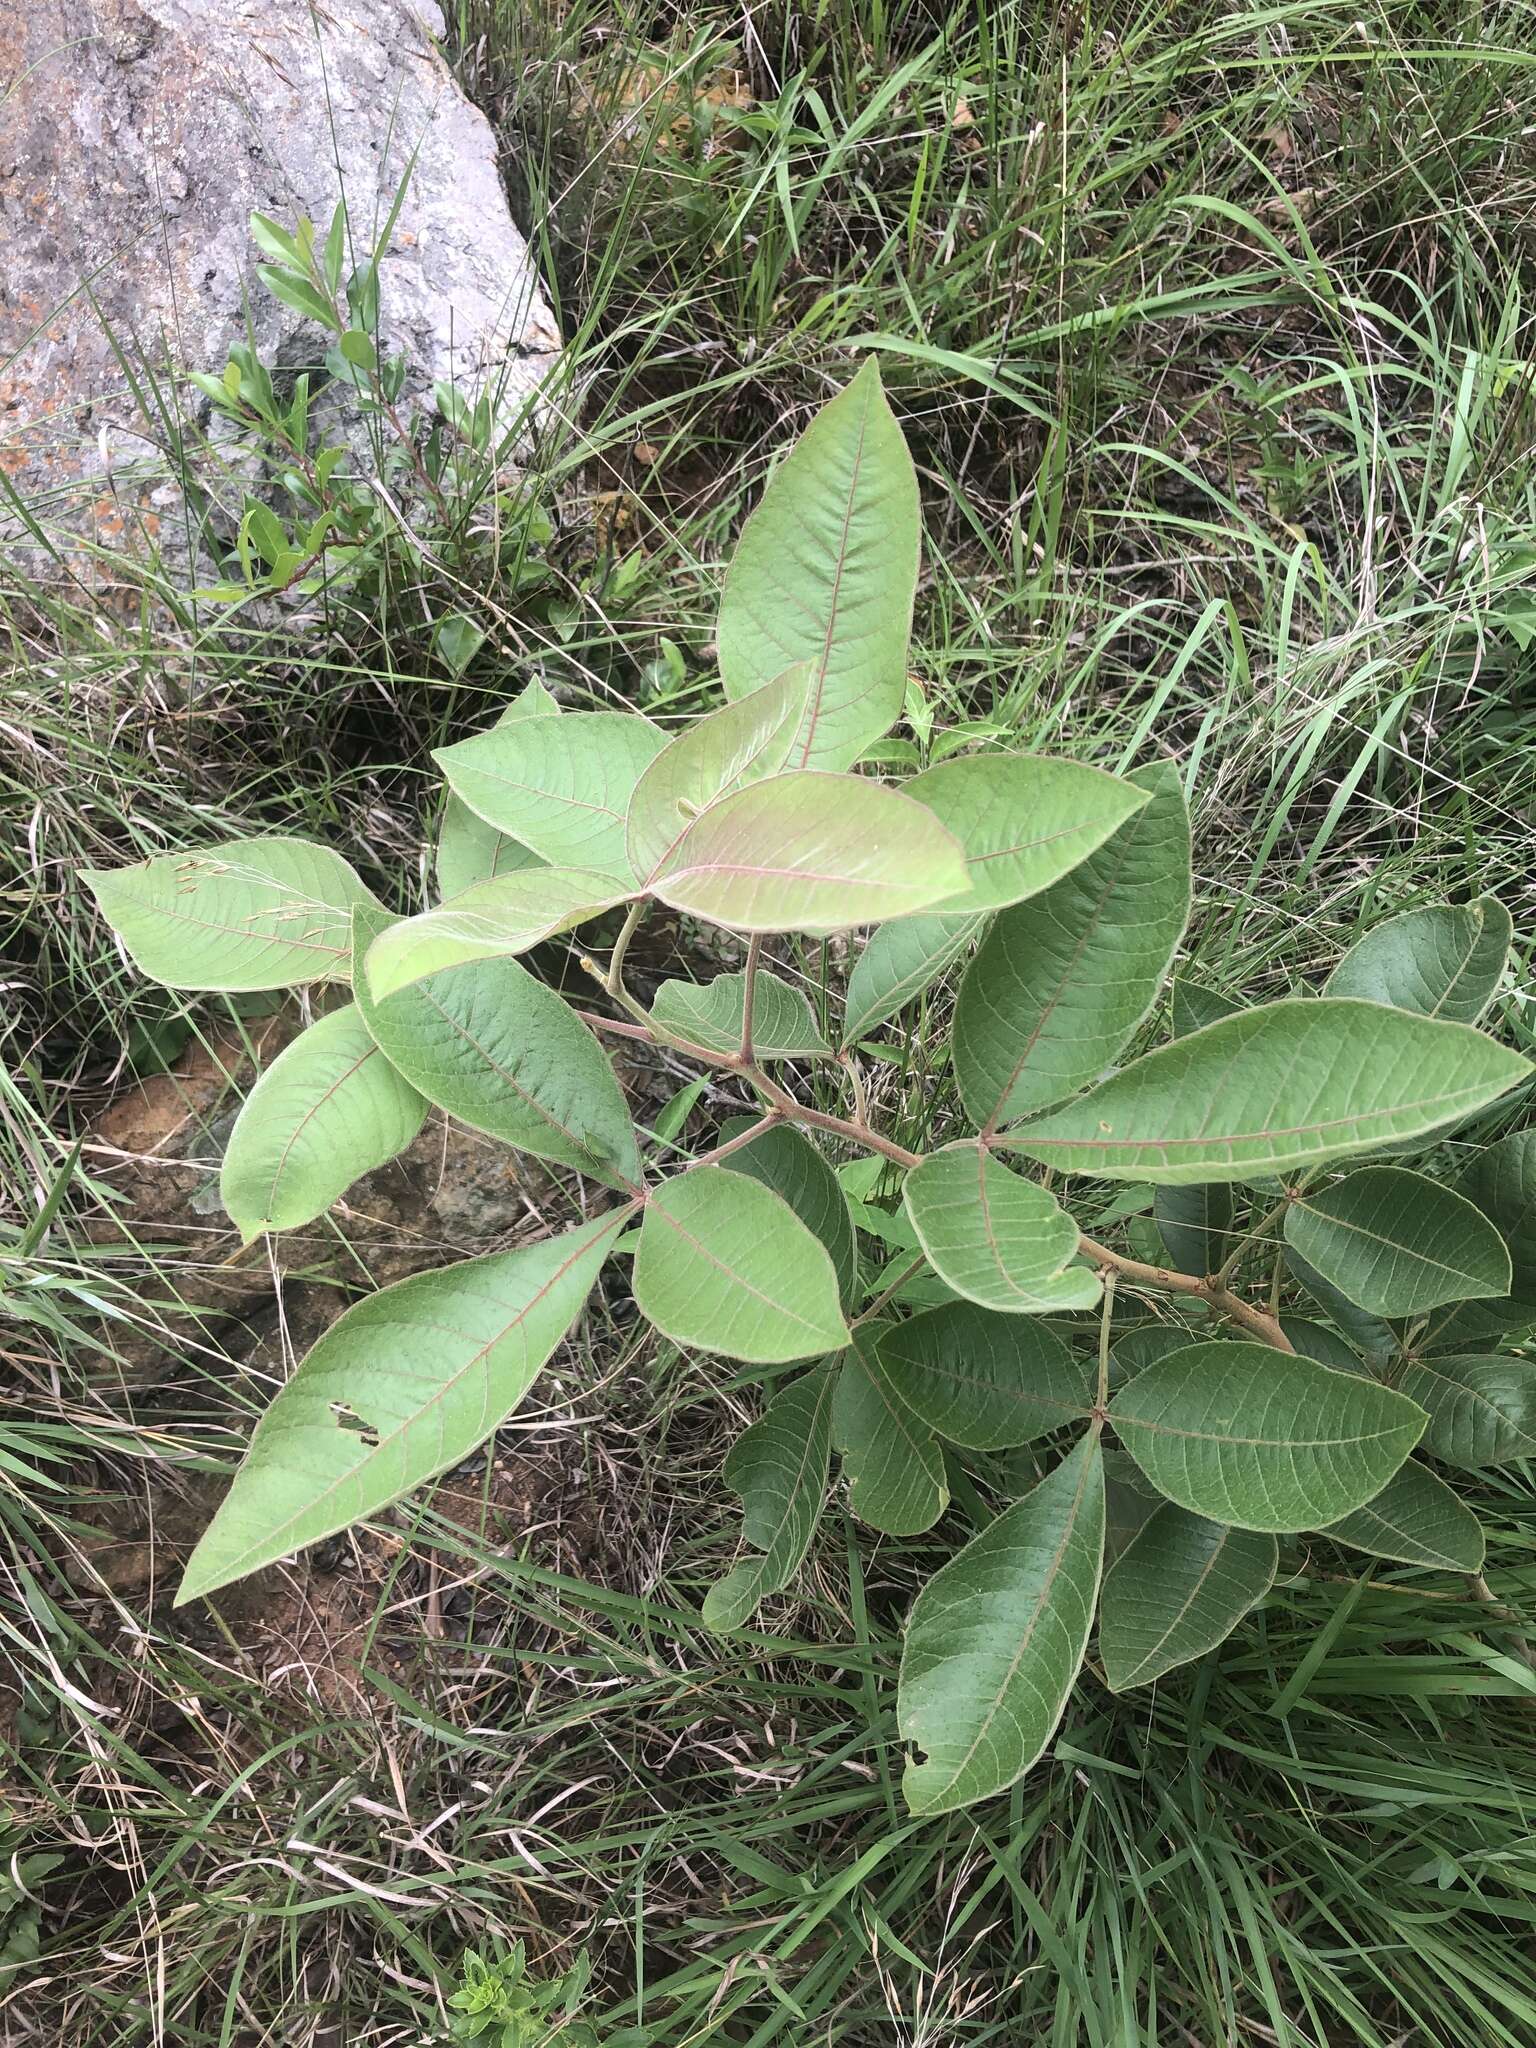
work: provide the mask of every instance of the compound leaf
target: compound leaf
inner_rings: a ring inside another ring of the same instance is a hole
[[[1079,1235],[1075,1222],[1046,1189],[1013,1172],[976,1143],[961,1141],[931,1154],[906,1176],[903,1198],[921,1246],[941,1278],[959,1294],[990,1309],[1017,1314],[1038,1314],[1092,1308],[1103,1288],[1095,1270],[1075,1264]]]
[[[633,874],[643,882],[661,865],[697,815],[722,796],[745,783],[778,773],[784,767],[803,715],[810,671],[802,662],[739,700],[692,722],[660,751],[638,780],[629,807],[626,832],[628,858]]]
[[[727,1630],[743,1627],[763,1598],[788,1584],[807,1553],[826,1498],[836,1366],[828,1363],[805,1374],[776,1395],[763,1416],[740,1436],[725,1459],[724,1477],[744,1503],[744,1539],[761,1554],[741,1561],[707,1594],[702,1619],[712,1629]]]
[[[1319,1532],[1368,1554],[1420,1566],[1477,1574],[1483,1567],[1486,1544],[1478,1519],[1445,1482],[1412,1458],[1369,1503]]]
[[[993,1312],[964,1301],[945,1304],[880,1332],[880,1352],[901,1399],[938,1434],[964,1447],[981,1450],[1010,1448],[1026,1444],[1069,1424],[1091,1418],[1096,1374],[1089,1361],[1073,1353],[1052,1331],[1036,1322]]]
[[[794,663],[809,663],[808,692],[791,766],[845,770],[898,719],[905,699],[907,649],[918,573],[919,513],[917,482],[910,454],[882,390],[877,362],[872,356],[844,391],[821,409],[773,474],[754,513],[746,522],[727,575],[716,633],[722,679],[732,700],[756,690]]]
[[[1190,1346],[1153,1363],[1115,1396],[1108,1412],[1122,1443],[1160,1492],[1194,1514],[1245,1529],[1283,1533],[1317,1528],[1363,1505],[1380,1491],[1409,1455],[1425,1428],[1425,1412],[1408,1397],[1371,1381],[1248,1341],[1210,1341]]]
[[[931,813],[908,797],[866,778],[818,773],[786,773],[749,784],[711,806],[690,826],[651,878],[652,891],[668,904],[735,931],[826,933],[923,909],[964,884],[964,861],[959,845]]]
[[[396,1156],[415,1138],[427,1114],[428,1101],[401,1076],[377,1046],[356,1004],[349,1004],[316,1021],[289,1044],[255,1084],[233,1127],[221,1166],[222,1203],[247,1242],[264,1231],[293,1229],[316,1219],[356,1179]]]
[[[928,1752],[926,1762],[908,1762],[902,1788],[911,1811],[925,1815],[949,1811],[1006,1789],[1037,1761],[1058,1724],[1085,1653],[1102,1567],[1105,1518],[1103,1464],[1097,1437],[1090,1437],[1028,1494],[1004,1512],[929,1581],[913,1604],[906,1627],[896,1708],[901,1737]]]
[[[1085,763],[1033,755],[1000,753],[947,759],[906,783],[907,793],[932,811],[962,845],[969,877],[958,897],[940,906],[945,914],[979,914],[1033,897],[1079,865],[1149,801],[1149,791]]]
[[[627,873],[626,819],[638,778],[666,744],[666,734],[639,714],[597,712],[521,717],[434,753],[454,792],[483,819],[553,864],[617,875]]]
[[[932,1433],[903,1401],[879,1355],[872,1330],[856,1331],[839,1373],[833,1413],[833,1441],[843,1455],[843,1470],[850,1487],[850,1505],[857,1518],[888,1535],[915,1535],[934,1526],[949,1499],[943,1455]]]
[[[1504,971],[1513,937],[1512,917],[1496,898],[1486,896],[1467,906],[1428,906],[1395,917],[1365,935],[1347,953],[1324,984],[1325,995],[1361,998],[1467,1025],[1475,1023],[1488,1007]]]
[[[1531,1072],[1527,1060],[1471,1029],[1352,999],[1285,999],[1238,1013],[1147,1054],[1074,1102],[1009,1135],[1010,1144],[1059,1170],[1166,1184],[1226,1180],[1314,1165],[1427,1131],[1465,1115],[1506,1093]]]
[[[631,1212],[625,1207],[559,1236],[404,1279],[355,1304],[323,1334],[263,1416],[233,1484],[188,1564],[177,1603],[206,1593],[373,1514],[464,1458],[515,1408],[580,1311],[615,1236]]]
[[[1102,847],[1044,892],[999,914],[963,977],[956,1008],[953,1051],[956,1075],[966,1109],[977,1124],[1005,1123],[1060,1099],[1095,1079],[1120,1052],[1155,1002],[1188,917],[1190,882],[1189,822],[1178,774],[1169,764],[1157,763],[1126,779],[1150,798]]]
[[[159,856],[129,868],[83,874],[103,913],[137,965],[150,978],[172,988],[202,991],[261,991],[348,977],[351,963],[351,915],[354,905],[382,909],[348,863],[332,850],[296,838],[269,836],[227,842],[199,852]]]
[[[757,1363],[781,1362],[844,1349],[849,1338],[840,1308],[837,1278],[829,1253],[780,1196],[758,1181],[719,1165],[703,1165],[681,1173],[654,1190],[647,1201],[636,1253],[633,1284],[636,1301],[647,1318],[675,1342]]]
[[[1098,1644],[1108,1684],[1116,1693],[1151,1682],[1170,1670],[1202,1656],[1223,1641],[1272,1586],[1278,1564],[1278,1546],[1273,1535],[1222,1525],[1167,1502],[1147,1520],[1105,1576]]]
[[[1313,1269],[1356,1306],[1377,1317],[1413,1317],[1451,1301],[1508,1294],[1511,1281],[1510,1255],[1494,1227],[1471,1201],[1415,1172],[1393,1166],[1367,1166],[1332,1186],[1296,1195],[1285,1214],[1285,1239]]]

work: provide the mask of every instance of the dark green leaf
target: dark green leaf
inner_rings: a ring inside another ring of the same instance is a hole
[[[759,1181],[784,1200],[831,1257],[844,1305],[851,1301],[859,1282],[858,1252],[852,1217],[838,1176],[806,1133],[780,1122],[720,1162],[728,1170]],[[727,1119],[721,1128],[721,1139],[729,1142],[754,1121],[745,1117]]]
[[[1400,1392],[1426,1410],[1429,1418],[1422,1449],[1443,1461],[1472,1470],[1536,1456],[1536,1362],[1502,1355],[1457,1355],[1405,1362],[1396,1380]]]
[[[1435,906],[1414,910],[1389,920],[1358,941],[1329,977],[1323,993],[1334,996],[1357,997],[1464,1024],[1474,1024],[1487,1008],[1503,975],[1513,935],[1511,917],[1496,899],[1488,895],[1467,906]]]
[[[860,953],[848,986],[842,1042],[846,1047],[858,1041],[930,986],[967,948],[983,924],[977,916],[921,915],[889,921],[874,931]]]
[[[1408,1461],[1374,1500],[1319,1533],[1372,1555],[1426,1567],[1475,1573],[1482,1570],[1486,1543],[1476,1516],[1463,1504],[1449,1486],[1416,1460]]]
[[[763,1598],[787,1585],[804,1560],[826,1499],[836,1364],[825,1364],[804,1375],[776,1395],[763,1417],[738,1439],[725,1459],[724,1478],[744,1503],[743,1538],[761,1554],[739,1562],[708,1594],[703,1611],[704,1622],[715,1630],[743,1627]]]
[[[833,1441],[843,1454],[843,1469],[850,1486],[850,1505],[857,1518],[890,1535],[914,1535],[931,1528],[942,1513],[949,1499],[943,1455],[931,1431],[901,1399],[879,1355],[872,1330],[855,1331],[853,1345],[845,1355],[838,1381],[833,1414]]]
[[[900,1397],[938,1434],[969,1449],[999,1449],[1022,1445],[1092,1415],[1095,1368],[1073,1352],[1049,1329],[1030,1319],[995,1313],[964,1301],[941,1306],[881,1332],[880,1350]]]
[[[1393,1166],[1368,1166],[1330,1186],[1296,1195],[1285,1217],[1285,1239],[1317,1274],[1368,1314],[1394,1318],[1412,1317],[1450,1301],[1508,1294],[1511,1276],[1510,1257],[1496,1230],[1471,1202],[1417,1173]]]
[[[1099,1644],[1108,1683],[1117,1692],[1150,1683],[1168,1671],[1200,1657],[1224,1640],[1274,1583],[1279,1551],[1273,1535],[1222,1525],[1169,1503],[1156,1510],[1105,1577],[1101,1607]]]

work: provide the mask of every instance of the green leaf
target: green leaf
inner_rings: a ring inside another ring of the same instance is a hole
[[[1464,1350],[1497,1340],[1507,1332],[1536,1325],[1536,1129],[1515,1132],[1476,1154],[1458,1178],[1457,1190],[1486,1216],[1502,1237],[1511,1258],[1512,1282],[1507,1300],[1483,1300],[1462,1305],[1433,1320],[1421,1343]]]
[[[792,772],[751,783],[702,812],[652,878],[653,892],[668,904],[733,930],[825,934],[921,909],[964,883],[964,862],[959,846],[931,814],[911,799],[864,777]]]
[[[1417,1173],[1393,1166],[1368,1166],[1332,1186],[1296,1195],[1285,1215],[1285,1239],[1320,1276],[1367,1313],[1383,1317],[1412,1317],[1450,1301],[1508,1294],[1511,1280],[1510,1256],[1493,1225],[1470,1201]]]
[[[263,284],[282,304],[332,331],[339,331],[341,323],[335,309],[319,289],[305,278],[273,265],[257,265],[257,274]]]
[[[625,1207],[569,1232],[522,1247],[409,1277],[355,1304],[323,1334],[263,1416],[236,1479],[188,1564],[177,1604],[208,1593],[382,1509],[464,1458],[513,1411],[582,1308],[614,1237],[631,1211]]]
[[[1428,1412],[1422,1448],[1444,1462],[1472,1470],[1536,1456],[1536,1362],[1504,1355],[1458,1355],[1406,1361],[1396,1378],[1400,1392]]]
[[[775,1397],[763,1417],[742,1434],[725,1458],[724,1478],[744,1503],[744,1539],[762,1554],[739,1563],[708,1593],[702,1619],[714,1630],[730,1630],[743,1626],[765,1596],[783,1589],[798,1570],[808,1550],[826,1498],[836,1366],[828,1363],[801,1376]]]
[[[727,1170],[754,1178],[784,1200],[831,1257],[843,1304],[850,1302],[859,1284],[859,1257],[853,1222],[839,1177],[805,1133],[782,1122],[770,1128],[721,1162]],[[743,1117],[727,1119],[721,1128],[721,1139],[728,1141],[743,1132],[755,1120]]]
[[[1035,1322],[991,1312],[964,1301],[938,1307],[880,1332],[879,1347],[898,1393],[908,1406],[939,1435],[966,1448],[981,1450],[1020,1447],[1069,1424],[1091,1418],[1096,1374],[1090,1361],[1074,1354],[1051,1330]]]
[[[597,712],[519,718],[434,753],[454,792],[479,815],[553,864],[622,875],[628,870],[625,820],[639,777],[666,744],[664,732],[637,714]]]
[[[481,818],[452,793],[444,805],[436,852],[436,875],[439,897],[450,898],[473,884],[527,868],[544,866],[541,856]],[[522,718],[559,715],[559,704],[539,682],[532,681],[504,709],[495,723],[500,727]]]
[[[356,1179],[394,1157],[413,1140],[426,1117],[428,1102],[397,1072],[376,1045],[356,1005],[350,1003],[315,1022],[290,1043],[256,1083],[236,1120],[221,1167],[221,1199],[246,1243],[264,1231],[293,1229],[317,1218]]]
[[[654,1190],[647,1201],[634,1263],[634,1297],[645,1316],[675,1342],[755,1363],[781,1362],[843,1349],[849,1338],[839,1305],[837,1278],[830,1256],[784,1200],[758,1181],[720,1166],[704,1165],[683,1172]]]
[[[129,868],[83,875],[102,911],[141,971],[167,987],[191,990],[258,991],[348,977],[351,960],[351,914],[354,904],[381,908],[347,862],[331,850],[293,838],[274,836],[228,842],[196,853],[163,855]]]
[[[1477,1518],[1446,1483],[1415,1460],[1407,1462],[1374,1500],[1319,1532],[1371,1555],[1426,1567],[1474,1573],[1481,1571],[1487,1546]]]
[[[778,773],[785,765],[803,716],[809,680],[809,667],[801,662],[742,699],[695,721],[663,748],[636,783],[627,818],[627,855],[632,872],[644,882],[660,866],[694,820],[708,805],[742,785]]]
[[[1017,1314],[1036,1314],[1092,1308],[1103,1290],[1098,1273],[1090,1267],[1075,1265],[1079,1234],[1076,1224],[1047,1190],[1015,1173],[975,1143],[960,1141],[931,1154],[907,1175],[903,1190],[904,1202],[923,1249],[937,1272],[956,1292],[985,1307]]]
[[[885,399],[876,360],[871,356],[849,386],[819,412],[771,478],[758,506],[746,523],[727,575],[716,631],[720,665],[727,695],[735,700],[760,687],[795,662],[811,664],[807,702],[791,761],[795,767],[845,770],[899,718],[905,697],[907,648],[918,573],[919,513],[916,475],[901,432]]]
[[[1271,1588],[1278,1565],[1278,1546],[1273,1535],[1224,1526],[1167,1502],[1148,1519],[1106,1575],[1101,1603],[1099,1645],[1107,1682],[1115,1693],[1152,1682],[1168,1671],[1199,1658],[1221,1643]]]
[[[934,1576],[917,1596],[906,1624],[896,1715],[901,1736],[927,1751],[927,1762],[908,1762],[902,1788],[911,1811],[926,1815],[953,1810],[1007,1788],[1039,1759],[1059,1722],[1086,1650],[1102,1566],[1105,1515],[1102,1458],[1096,1438],[1089,1438],[1031,1492],[1004,1512]]]
[[[1336,1331],[1308,1319],[1284,1313],[1279,1319],[1281,1330],[1296,1352],[1334,1370],[1359,1374],[1367,1371],[1361,1359]],[[1394,1348],[1391,1332],[1387,1331],[1388,1349]]]
[[[968,886],[941,907],[945,914],[981,913],[1034,897],[1074,869],[1150,801],[1148,791],[1085,763],[1033,755],[999,753],[952,758],[924,771],[905,785],[907,793],[932,811],[961,844],[967,862]]]
[[[983,926],[980,917],[928,915],[892,920],[875,930],[860,953],[849,982],[841,1043],[846,1047],[858,1041],[930,986],[966,949]]]
[[[628,881],[598,872],[541,865],[469,885],[443,907],[390,925],[373,943],[364,962],[370,995],[378,1002],[427,977],[475,961],[514,956],[623,902],[633,891]]]
[[[1151,799],[1096,852],[1043,893],[998,915],[960,985],[954,1028],[954,1067],[966,1109],[978,1124],[1006,1122],[1059,1100],[1096,1078],[1119,1053],[1154,1004],[1188,917],[1190,881],[1189,824],[1178,774],[1160,762],[1127,778]]]
[[[1488,1007],[1504,971],[1513,937],[1512,919],[1496,898],[1486,896],[1467,906],[1429,906],[1402,914],[1369,932],[1347,953],[1325,983],[1325,995],[1362,998],[1428,1016],[1471,1025]]]
[[[652,1004],[652,1018],[663,1031],[709,1051],[734,1054],[741,1046],[746,978],[743,973],[725,974],[702,986],[680,981],[662,983]],[[791,1058],[830,1054],[831,1049],[818,1027],[805,996],[768,971],[759,969],[755,977],[753,1047],[756,1058]]]
[[[1243,1005],[1235,999],[1182,975],[1175,975],[1171,985],[1171,1029],[1174,1037],[1180,1037],[1240,1011]]]
[[[1364,1311],[1345,1297],[1302,1259],[1294,1249],[1287,1247],[1286,1264],[1293,1276],[1327,1313],[1352,1350],[1373,1365],[1382,1363],[1397,1351],[1398,1340],[1390,1325]],[[1296,1348],[1326,1364],[1334,1363],[1311,1345],[1297,1344]]]
[[[1222,1182],[1158,1188],[1154,1192],[1153,1214],[1171,1265],[1178,1271],[1199,1276],[1213,1274],[1222,1263],[1230,1247],[1234,1200],[1231,1188]]]
[[[423,978],[376,1003],[369,993],[361,964],[381,924],[359,915],[356,935],[359,963],[354,992],[369,1030],[390,1061],[415,1088],[460,1120],[534,1156],[568,1165],[596,1178],[635,1184],[642,1173],[633,1126],[611,1065],[593,1036],[557,994],[511,959],[482,960]]]
[[[1498,1098],[1530,1074],[1530,1063],[1469,1027],[1427,1019],[1353,999],[1312,998],[1279,1001],[1241,1012],[1144,1056],[1073,1103],[1008,1136],[1017,1149],[1063,1171],[1176,1185],[1312,1166],[1436,1128]]]
[[[914,1535],[926,1531],[938,1520],[949,1500],[943,1454],[932,1433],[901,1399],[879,1355],[872,1330],[856,1330],[838,1378],[833,1414],[833,1441],[843,1455],[843,1472],[849,1483],[851,1511],[868,1525],[891,1535]]]
[[[1424,1412],[1409,1399],[1379,1384],[1250,1342],[1216,1341],[1195,1344],[1149,1366],[1114,1397],[1108,1412],[1121,1441],[1160,1492],[1193,1513],[1242,1528],[1280,1533],[1316,1528],[1360,1507],[1378,1493],[1412,1451],[1425,1427]]]

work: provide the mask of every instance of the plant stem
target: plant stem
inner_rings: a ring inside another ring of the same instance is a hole
[[[1283,1218],[1289,1206],[1289,1196],[1286,1196],[1254,1224],[1240,1239],[1229,1255],[1210,1277],[1215,1286],[1225,1288],[1240,1261],[1250,1247],[1267,1233],[1271,1226]]]
[[[604,984],[607,992],[617,1000],[624,1000],[623,966],[631,939],[648,907],[649,899],[641,897],[631,905],[612,949]]]
[[[1135,1286],[1200,1300],[1259,1341],[1288,1354],[1294,1351],[1277,1318],[1229,1291],[1218,1277],[1204,1278],[1134,1260],[1082,1234],[1079,1239],[1079,1254]],[[679,1043],[676,1048],[703,1064],[741,1072],[777,1115],[879,1154],[910,1170],[921,1163],[922,1156],[881,1135],[862,1120],[847,1119],[801,1105],[759,1068],[745,1065],[738,1054],[723,1055]],[[664,1043],[645,1025],[623,1023],[582,1011],[583,1020],[596,1029],[655,1044]]]
[[[852,1319],[850,1327],[856,1328],[875,1317],[927,1263],[926,1256],[919,1253],[897,1276],[860,1314]]]
[[[744,967],[743,1016],[739,1058],[743,1067],[751,1067],[754,1058],[753,1031],[756,979],[762,944],[761,934],[753,934],[749,940]]]

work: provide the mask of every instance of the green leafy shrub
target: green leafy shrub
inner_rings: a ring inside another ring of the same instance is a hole
[[[430,1104],[606,1190],[576,1228],[383,1288],[336,1321],[273,1403],[181,1586],[189,1599],[377,1511],[465,1456],[510,1413],[577,1317],[606,1260],[632,1250],[635,1304],[670,1341],[767,1367],[793,1366],[724,1463],[745,1512],[742,1556],[705,1601],[710,1626],[739,1629],[807,1556],[839,1450],[853,1513],[878,1530],[915,1535],[944,1516],[960,1473],[1017,1492],[1021,1450],[1052,1463],[930,1579],[908,1614],[897,1707],[913,1810],[940,1813],[1010,1786],[1048,1744],[1099,1621],[1098,1658],[1112,1688],[1140,1685],[1212,1648],[1271,1590],[1283,1540],[1312,1531],[1372,1556],[1477,1575],[1484,1547],[1476,1521],[1438,1471],[1536,1453],[1536,1367],[1499,1346],[1536,1320],[1536,1137],[1523,1132],[1475,1153],[1453,1186],[1423,1170],[1442,1158],[1428,1144],[1525,1082],[1529,1063],[1475,1028],[1505,970],[1511,923],[1496,902],[1417,910],[1365,935],[1321,993],[1241,1007],[1190,980],[1174,984],[1171,1040],[1116,1066],[1157,1006],[1190,913],[1189,825],[1179,775],[1164,761],[1125,774],[1021,753],[944,753],[898,788],[854,768],[900,716],[919,553],[913,468],[872,363],[812,422],[746,527],[724,591],[718,638],[726,705],[671,737],[638,714],[564,711],[535,683],[489,729],[438,756],[451,788],[436,852],[441,907],[396,918],[327,850],[283,837],[247,841],[88,878],[137,964],[173,988],[240,990],[351,982],[352,1002],[322,1015],[262,1076],[233,1132],[222,1172],[225,1204],[246,1237],[305,1223],[413,1136]],[[932,1150],[915,1154],[871,1120],[858,1050],[963,957],[950,1049],[958,1101]],[[757,1107],[675,1171],[643,1155],[604,1037],[671,1047]],[[740,971],[662,987],[646,1010],[624,981],[630,935],[655,902],[746,939]],[[519,962],[532,946],[625,907],[593,1013],[580,1012]],[[836,987],[799,988],[763,963],[763,938],[866,928],[834,1027]],[[1100,1226],[1128,1222],[1129,1251],[1088,1236],[1060,1193],[1083,1183]],[[847,1085],[846,1114],[807,1105],[800,1065]],[[901,1179],[895,1214],[852,1154]]]

